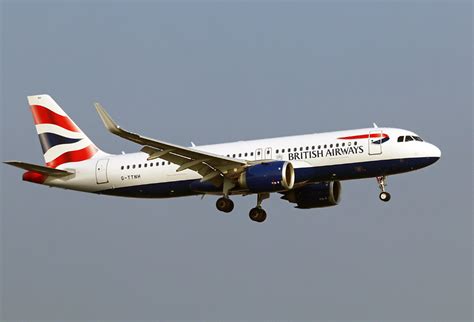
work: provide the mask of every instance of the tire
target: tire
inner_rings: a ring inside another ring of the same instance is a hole
[[[261,223],[265,221],[267,216],[266,211],[260,208],[252,208],[249,213],[249,218],[253,221]]]
[[[222,197],[216,201],[216,208],[220,211],[227,213],[231,212],[234,208],[234,204],[233,201],[228,198]]]
[[[386,192],[381,192],[379,196],[380,200],[386,202],[388,202],[391,198],[391,197],[390,193]]]

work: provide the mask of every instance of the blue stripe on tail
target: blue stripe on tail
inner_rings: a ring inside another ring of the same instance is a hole
[[[62,144],[68,144],[77,142],[81,140],[82,139],[70,138],[65,137],[52,133],[40,133],[39,136],[40,143],[42,147],[43,151],[43,153],[46,153],[51,147]]]

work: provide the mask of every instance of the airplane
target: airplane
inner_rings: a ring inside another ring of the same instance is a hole
[[[219,211],[229,214],[235,206],[230,197],[237,195],[257,195],[257,204],[249,213],[250,220],[261,223],[268,217],[261,203],[273,193],[279,193],[282,199],[294,204],[296,208],[305,209],[335,206],[340,202],[341,191],[341,181],[368,178],[376,178],[380,190],[379,199],[387,203],[392,197],[386,190],[387,176],[408,172],[426,167],[436,162],[441,156],[441,150],[434,145],[426,142],[413,132],[401,129],[380,127],[369,128],[208,145],[186,147],[132,133],[120,127],[99,103],[95,103],[96,109],[107,130],[113,134],[140,145],[141,151],[134,153],[114,155],[100,150],[49,95],[27,96],[44,156],[45,166],[18,161],[5,161],[6,164],[26,170],[22,177],[24,181],[55,187],[105,195],[140,198],[168,198],[198,195],[218,196],[216,206]]]

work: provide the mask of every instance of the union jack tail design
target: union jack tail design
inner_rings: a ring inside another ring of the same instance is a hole
[[[48,95],[37,95],[27,97],[30,106],[42,149],[44,154],[45,162],[48,167],[55,168],[64,163],[84,161],[92,158],[100,151],[92,142],[68,116],[54,100]]]

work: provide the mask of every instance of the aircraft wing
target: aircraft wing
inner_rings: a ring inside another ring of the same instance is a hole
[[[219,186],[223,181],[223,177],[234,178],[238,176],[243,170],[247,166],[247,162],[190,148],[177,145],[154,139],[145,137],[135,133],[130,132],[121,128],[110,116],[107,112],[98,102],[94,104],[106,128],[112,133],[123,138],[139,144],[143,146],[141,150],[149,155],[148,160],[159,158],[163,159],[179,166],[177,172],[189,169],[197,172],[203,177],[200,181],[209,181]]]

